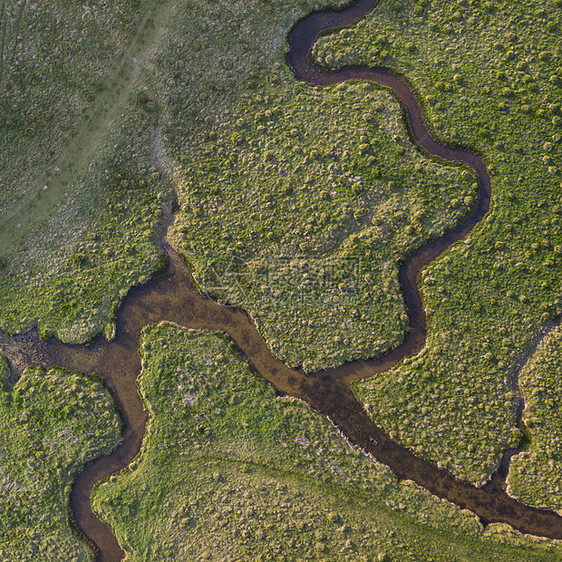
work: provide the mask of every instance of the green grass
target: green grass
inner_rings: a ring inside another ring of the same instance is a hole
[[[221,300],[247,309],[276,354],[289,363],[311,370],[352,359],[380,354],[402,341],[408,321],[397,279],[397,264],[408,252],[457,223],[474,203],[475,179],[461,169],[442,166],[416,151],[408,139],[397,105],[388,94],[366,85],[347,85],[324,90],[298,84],[285,62],[286,35],[296,20],[322,3],[285,1],[264,7],[260,2],[211,3],[203,10],[171,1],[164,3],[147,1],[123,6],[122,25],[115,23],[116,6],[85,17],[74,9],[62,14],[56,1],[44,7],[41,19],[24,10],[21,28],[25,62],[45,51],[44,65],[7,63],[3,79],[10,111],[4,124],[10,148],[5,154],[5,215],[17,217],[1,226],[0,325],[12,334],[38,324],[42,335],[54,334],[64,341],[85,342],[103,329],[111,336],[111,320],[123,294],[157,268],[157,242],[170,209],[165,204],[173,184],[181,204],[171,242],[189,259],[202,290]],[[52,75],[47,68],[58,66],[57,50],[46,49],[57,19],[62,42],[78,33],[83,39],[79,47],[65,51],[65,66]],[[18,105],[38,108],[34,136],[27,138],[25,123],[11,110]],[[112,29],[107,41],[94,50],[99,25]],[[43,81],[44,89],[22,94],[26,80]],[[67,86],[74,104],[59,103]],[[38,155],[49,152],[51,156],[44,163]]]
[[[212,127],[201,144],[186,147],[183,184],[179,192],[182,204],[172,241],[186,255],[203,290],[221,301],[247,309],[275,353],[288,363],[312,370],[358,357],[371,357],[399,344],[405,332],[407,317],[398,281],[398,262],[411,250],[457,223],[473,203],[477,184],[468,172],[442,166],[414,151],[400,119],[400,109],[390,96],[367,85],[348,85],[326,91],[294,84],[288,70],[281,66],[277,84],[263,95],[251,97]]]
[[[520,375],[519,382],[520,390],[525,403],[523,419],[526,434],[530,441],[525,448],[524,452],[513,458],[508,482],[510,493],[526,503],[541,507],[549,507],[562,510],[562,413],[560,406],[562,398],[562,329],[560,326],[549,334],[529,360]]]
[[[560,220],[561,152],[560,91],[562,63],[558,34],[562,26],[560,2],[467,2],[382,0],[376,10],[357,26],[324,37],[316,47],[315,58],[331,68],[346,64],[382,65],[403,75],[419,95],[431,129],[442,142],[462,145],[483,155],[492,176],[493,198],[491,216],[477,227],[466,243],[460,243],[423,273],[422,291],[428,315],[428,346],[418,356],[409,358],[389,374],[356,386],[362,400],[373,405],[373,418],[401,443],[468,480],[482,483],[498,461],[501,449],[519,441],[514,428],[514,401],[509,382],[540,332],[561,311],[562,227]]]
[[[259,2],[239,2],[232,5],[212,4],[204,11],[178,10],[174,25],[155,60],[156,71],[146,78],[146,95],[162,108],[163,142],[174,164],[180,208],[171,238],[173,245],[187,258],[203,291],[224,302],[242,307],[249,312],[275,353],[288,363],[313,370],[350,359],[377,355],[398,344],[404,336],[407,318],[397,278],[397,262],[413,249],[457,223],[475,202],[476,182],[467,171],[437,163],[417,151],[409,140],[395,100],[368,84],[350,84],[322,90],[297,82],[285,61],[286,34],[299,16],[316,5],[278,2],[265,9]]]
[[[143,371],[138,383],[151,417],[141,454],[130,467],[94,489],[94,509],[109,522],[131,560],[174,559],[221,560],[248,559],[393,560],[556,560],[562,553],[551,541],[526,538],[501,525],[484,532],[474,516],[436,498],[408,482],[399,483],[389,470],[353,449],[326,419],[297,400],[277,398],[272,388],[252,372],[223,335],[183,330],[168,323],[146,329],[142,345]]]
[[[69,499],[70,488],[75,475],[90,461],[108,452],[119,441],[121,424],[108,391],[94,378],[53,369],[28,368],[13,389],[6,381],[6,362],[0,358],[0,495],[0,557],[4,560],[92,560],[93,554],[91,546],[79,532],[71,518]]]
[[[109,5],[95,3],[71,6],[57,0],[48,0],[39,6],[21,2],[6,9],[6,26],[0,86],[0,170],[0,322],[4,331],[17,332],[38,324],[42,335],[54,334],[64,341],[84,342],[103,330],[111,334],[111,318],[123,294],[133,285],[147,278],[158,266],[158,244],[164,222],[169,218],[170,187],[159,158],[158,117],[137,102],[138,78],[143,62],[149,58],[169,10],[157,2],[113,2]]]
[[[38,324],[41,335],[55,334],[64,341],[85,341],[103,329],[111,336],[111,319],[123,293],[158,268],[158,239],[169,216],[172,185],[177,192],[180,209],[172,234],[173,245],[192,263],[199,284],[218,298],[247,309],[277,355],[309,369],[384,352],[402,339],[407,319],[397,281],[397,261],[462,218],[474,202],[474,180],[461,169],[442,166],[412,148],[391,95],[360,83],[320,90],[297,83],[285,63],[286,33],[298,18],[326,3],[280,0],[266,5],[255,0],[198,4],[147,1],[72,6],[49,0],[38,5],[20,3],[5,10],[1,23],[0,170],[0,326],[12,333]],[[439,138],[481,152],[491,169],[494,192],[492,214],[469,238],[424,272],[423,294],[429,315],[428,348],[383,377],[357,386],[358,393],[373,409],[375,420],[401,442],[466,479],[482,482],[498,460],[500,450],[518,440],[514,427],[514,403],[509,381],[541,329],[560,313],[562,236],[560,221],[560,48],[555,39],[561,26],[559,3],[384,1],[364,23],[320,41],[316,54],[321,64],[337,66],[351,62],[382,64],[404,75],[418,92],[431,127]],[[442,555],[437,522],[421,528],[412,513],[395,514],[373,490],[356,481],[359,510],[341,499],[334,480],[321,484],[304,456],[312,450],[293,444],[274,456],[260,442],[239,462],[271,468],[251,478],[257,488],[285,475],[287,490],[304,494],[303,511],[314,529],[316,504],[348,514],[354,544],[367,544],[366,510],[385,521],[370,555],[402,552]],[[122,503],[121,537],[149,550],[148,532],[126,535],[127,511],[154,508],[153,526],[164,537],[157,549],[198,548],[196,537],[178,548],[168,514],[156,501],[138,496],[138,504]],[[229,490],[238,489],[243,478],[211,450],[208,457],[189,459],[195,479],[185,486],[210,486],[204,463],[224,468]],[[427,503],[430,520],[437,505],[465,521],[468,535],[480,532],[472,519],[412,488],[393,484],[394,504],[408,506],[414,495]],[[343,448],[341,465],[393,482],[391,475]],[[164,481],[176,482],[179,458],[157,460]],[[305,558],[324,540],[310,534],[299,548]],[[232,416],[243,423],[261,423],[239,404]],[[215,411],[200,423],[202,435],[220,421]],[[493,548],[456,537],[453,548]],[[297,458],[306,468],[300,477],[285,473]],[[237,433],[224,436],[221,451],[230,455]],[[290,503],[292,493],[284,492],[263,503]],[[264,430],[271,446],[279,437],[275,426]],[[210,509],[211,495],[200,500],[201,510]],[[332,539],[331,544],[344,549],[345,541]]]

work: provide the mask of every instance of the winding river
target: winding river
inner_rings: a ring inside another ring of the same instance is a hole
[[[202,295],[194,285],[187,269],[173,249],[164,240],[163,248],[170,258],[170,267],[167,273],[129,291],[118,312],[115,338],[109,342],[101,337],[86,347],[65,345],[53,339],[42,342],[35,331],[20,336],[10,337],[0,333],[0,353],[8,357],[15,378],[27,365],[58,366],[69,370],[99,374],[111,389],[124,419],[125,431],[121,442],[110,454],[88,465],[76,478],[71,491],[71,505],[77,524],[99,550],[99,560],[109,561],[121,560],[125,554],[112,532],[92,511],[90,497],[94,485],[127,466],[139,452],[146,429],[147,415],[135,382],[142,368],[138,350],[142,328],[166,320],[188,328],[221,331],[230,336],[242,354],[262,377],[275,387],[279,393],[297,397],[328,417],[355,444],[387,466],[399,477],[412,480],[432,493],[476,514],[483,523],[504,522],[523,532],[562,540],[562,518],[554,512],[530,507],[509,496],[504,489],[509,460],[502,462],[486,486],[477,487],[462,481],[396,443],[380,428],[375,425],[351,390],[351,382],[387,371],[406,356],[420,351],[426,342],[426,318],[417,282],[420,271],[455,242],[466,237],[490,209],[491,183],[486,166],[479,156],[465,150],[441,146],[429,134],[418,102],[406,82],[392,74],[375,68],[348,67],[335,71],[325,71],[313,65],[309,59],[310,50],[321,32],[355,23],[376,6],[377,0],[360,0],[357,4],[340,12],[321,12],[310,15],[294,27],[289,38],[288,62],[299,80],[320,86],[327,86],[351,80],[368,80],[391,89],[402,103],[413,139],[427,152],[444,160],[458,162],[475,170],[479,180],[479,198],[476,208],[457,227],[431,242],[405,260],[400,269],[400,280],[409,313],[410,328],[405,342],[375,360],[348,363],[309,375],[292,369],[274,357],[250,318],[242,311],[224,307]]]

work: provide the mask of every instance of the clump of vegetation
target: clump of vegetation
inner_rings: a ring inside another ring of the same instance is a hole
[[[562,413],[560,406],[562,399],[562,327],[558,327],[550,333],[526,364],[520,375],[519,382],[520,391],[525,402],[525,408],[523,416],[523,425],[528,441],[523,452],[513,458],[508,479],[509,492],[528,504],[540,507],[562,509]]]
[[[130,467],[94,489],[93,507],[111,526],[131,560],[160,559],[274,559],[279,557],[318,560],[332,559],[469,560],[555,560],[562,552],[552,541],[526,538],[504,526],[485,533],[475,517],[407,482],[399,482],[388,470],[350,446],[327,420],[297,400],[277,398],[272,388],[252,372],[224,335],[184,330],[167,323],[145,329],[141,350],[144,368],[139,380],[142,396],[151,417],[141,454]]]
[[[374,405],[372,417],[396,439],[463,478],[481,484],[499,461],[502,448],[518,443],[520,435],[515,430],[515,402],[509,381],[543,328],[562,312],[562,226],[560,222],[561,136],[558,99],[562,65],[561,51],[553,30],[560,28],[562,14],[555,1],[539,5],[522,2],[448,2],[444,0],[384,0],[358,25],[323,37],[316,46],[315,57],[324,66],[335,67],[345,64],[382,65],[404,76],[419,95],[429,126],[444,144],[460,144],[482,155],[492,177],[493,197],[491,214],[469,237],[427,268],[422,277],[422,292],[428,316],[428,345],[420,355],[408,359],[384,377],[358,384],[357,391],[365,402]]]
[[[72,482],[77,473],[90,461],[108,452],[119,441],[121,424],[109,393],[100,382],[94,378],[53,369],[28,368],[14,387],[10,387],[6,380],[6,361],[2,358],[0,364],[0,516],[0,557],[5,560],[91,560],[94,553],[89,543],[76,528],[70,511],[69,496]]]

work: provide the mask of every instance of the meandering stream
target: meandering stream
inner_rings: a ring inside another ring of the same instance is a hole
[[[110,529],[92,512],[90,501],[91,490],[95,484],[127,466],[139,452],[146,429],[147,416],[135,382],[142,368],[138,352],[142,328],[166,320],[188,328],[221,331],[227,333],[257,372],[281,393],[302,399],[329,418],[355,444],[389,467],[398,477],[412,480],[432,493],[478,515],[483,523],[504,522],[523,532],[562,540],[562,517],[551,511],[532,508],[508,496],[505,490],[505,466],[501,467],[485,487],[476,487],[460,480],[391,440],[385,432],[375,425],[351,390],[351,382],[389,370],[406,356],[420,351],[426,342],[426,318],[417,282],[420,271],[455,242],[466,237],[489,210],[491,183],[486,166],[480,157],[468,151],[442,146],[431,137],[424,122],[422,111],[413,93],[403,80],[385,71],[366,67],[348,67],[335,71],[324,71],[310,63],[309,53],[319,34],[327,30],[355,23],[376,6],[377,0],[361,0],[355,5],[340,12],[323,12],[310,15],[294,27],[289,38],[288,62],[299,79],[318,86],[326,86],[351,80],[368,80],[391,89],[402,103],[413,139],[429,154],[471,167],[479,177],[479,198],[476,207],[457,227],[431,242],[409,257],[400,268],[400,280],[409,313],[410,330],[404,343],[375,360],[348,363],[310,375],[292,369],[274,357],[250,318],[242,311],[222,306],[200,294],[182,261],[165,241],[163,247],[170,257],[170,267],[167,273],[131,290],[122,302],[116,321],[116,336],[111,342],[101,338],[86,347],[65,345],[53,339],[41,342],[35,331],[22,336],[10,337],[0,333],[0,353],[8,357],[15,377],[26,365],[59,366],[68,370],[99,374],[111,389],[125,421],[125,433],[119,445],[108,455],[90,464],[76,477],[71,494],[71,506],[79,527],[99,549],[99,560],[110,561],[123,559],[124,553]]]

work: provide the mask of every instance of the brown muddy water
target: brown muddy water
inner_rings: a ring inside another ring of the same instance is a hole
[[[77,524],[99,551],[99,560],[110,561],[123,559],[124,553],[112,532],[92,511],[90,501],[92,486],[128,465],[139,452],[146,429],[147,417],[136,383],[141,367],[138,351],[141,332],[145,326],[167,321],[189,328],[219,331],[227,333],[255,370],[281,394],[297,397],[328,417],[353,443],[390,468],[398,477],[411,480],[432,493],[476,514],[483,523],[504,522],[523,532],[562,540],[562,518],[552,511],[533,508],[510,497],[505,490],[506,462],[502,463],[487,485],[479,488],[462,481],[396,443],[380,428],[375,425],[351,390],[351,382],[387,371],[406,356],[420,351],[426,342],[426,318],[417,282],[420,271],[455,242],[466,237],[490,209],[491,183],[486,166],[480,157],[465,150],[442,146],[431,137],[424,122],[422,111],[413,93],[403,80],[385,71],[366,67],[347,67],[337,71],[324,71],[310,63],[309,53],[319,34],[327,30],[355,23],[376,6],[377,0],[360,0],[357,4],[340,12],[323,12],[310,15],[294,27],[289,38],[288,62],[298,78],[315,86],[327,86],[351,80],[367,80],[391,89],[402,103],[412,138],[422,149],[439,158],[468,166],[477,172],[479,183],[479,200],[471,214],[457,227],[431,242],[405,260],[400,269],[400,281],[407,305],[410,322],[407,340],[377,360],[351,362],[309,375],[290,368],[274,357],[250,318],[242,311],[222,306],[202,295],[194,285],[185,265],[170,246],[164,242],[163,246],[170,258],[170,267],[167,273],[131,290],[123,301],[117,316],[115,338],[111,341],[100,338],[86,347],[65,345],[53,339],[41,342],[35,330],[22,336],[10,337],[0,333],[0,353],[9,358],[14,381],[26,365],[58,366],[70,370],[100,375],[111,389],[124,419],[125,431],[121,442],[111,453],[87,466],[76,478],[71,491],[71,505]]]

